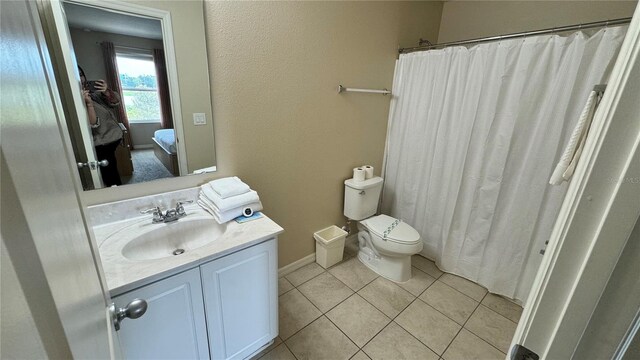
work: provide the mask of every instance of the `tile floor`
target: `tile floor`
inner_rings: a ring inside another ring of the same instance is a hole
[[[433,262],[419,256],[413,256],[413,278],[405,284],[397,284],[380,277],[365,266],[349,250],[343,262],[327,270],[313,263],[279,279],[279,336],[272,345],[254,358],[263,360],[328,359],[332,360],[349,359],[395,360],[404,359],[446,360],[471,359],[504,359],[522,310],[519,306],[501,297],[489,293],[482,287],[468,280],[440,271]]]

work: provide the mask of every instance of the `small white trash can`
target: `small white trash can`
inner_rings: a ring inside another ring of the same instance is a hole
[[[316,241],[316,262],[325,269],[342,261],[346,235],[349,233],[334,225],[329,227],[314,233],[314,237]]]

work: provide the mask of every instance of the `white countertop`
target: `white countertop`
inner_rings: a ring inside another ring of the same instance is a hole
[[[124,228],[143,223],[151,223],[151,215],[146,215],[99,225],[93,228],[96,238],[108,287],[111,295],[115,296],[191,268],[273,238],[285,230],[264,214],[262,218],[246,222],[242,224],[232,221],[224,225],[226,229],[222,235],[205,245],[188,251],[180,255],[151,260],[133,260],[126,258],[121,251],[127,242],[115,234]],[[185,207],[188,215],[184,219],[191,216],[203,217],[210,216],[196,205]]]

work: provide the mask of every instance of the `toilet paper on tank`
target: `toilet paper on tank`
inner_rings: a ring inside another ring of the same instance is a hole
[[[371,179],[373,176],[374,169],[372,166],[368,165],[364,165],[363,167],[365,170],[365,179]]]
[[[358,167],[353,169],[353,177],[354,181],[359,182],[364,181],[366,178],[366,173],[365,169],[361,167]]]

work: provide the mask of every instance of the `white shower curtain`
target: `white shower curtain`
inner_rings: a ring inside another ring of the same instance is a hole
[[[477,45],[471,48],[455,47],[401,55],[396,65],[385,156],[383,211],[412,225],[422,236],[424,243],[423,255],[434,260],[444,271],[456,274],[481,284],[492,292],[521,300],[526,298],[541,260],[539,253],[549,236],[567,187],[548,185],[549,177],[594,84],[605,83],[625,34],[626,26],[591,32],[577,32],[567,37],[555,35],[534,37]]]

